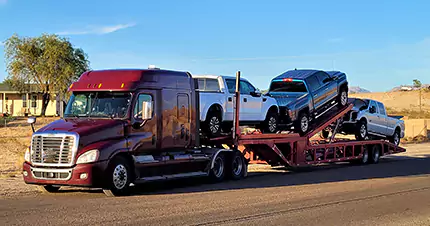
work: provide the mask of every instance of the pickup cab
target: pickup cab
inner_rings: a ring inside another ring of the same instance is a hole
[[[200,116],[201,126],[206,135],[213,137],[219,136],[222,131],[227,132],[231,131],[234,114],[233,111],[233,103],[236,86],[236,77],[213,75],[193,75],[193,78],[197,79],[199,84],[200,102]],[[277,131],[278,117],[279,112],[277,102],[274,98],[262,95],[260,91],[253,86],[247,79],[240,78],[240,92],[241,108],[239,112],[239,120],[241,125],[255,125],[264,131],[269,133],[273,133]]]
[[[348,99],[348,83],[345,73],[334,71],[327,72],[319,70],[290,70],[272,79],[269,89],[268,95],[276,99],[280,110],[280,123],[288,126],[292,126],[294,130],[302,135],[307,133],[310,128],[310,122],[317,119],[327,112],[336,105],[342,107],[346,106]]]
[[[396,117],[388,116],[384,104],[375,100],[352,98],[349,101],[353,104],[353,108],[344,118],[343,123],[340,131],[345,134],[355,134],[357,140],[365,140],[373,137],[378,138],[388,138],[394,145],[399,145],[400,139],[404,137],[404,130],[405,128],[404,121]]]

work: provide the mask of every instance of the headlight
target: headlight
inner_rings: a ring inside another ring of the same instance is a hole
[[[97,161],[99,156],[99,151],[96,149],[92,149],[94,150],[90,150],[79,156],[79,158],[77,160],[76,164],[91,163]]]
[[[31,152],[30,148],[27,148],[25,152],[24,158],[25,162],[26,162],[30,163],[31,161]]]
[[[289,115],[290,119],[294,120],[296,117],[296,111],[292,110],[288,110],[287,113],[288,111],[288,117]]]

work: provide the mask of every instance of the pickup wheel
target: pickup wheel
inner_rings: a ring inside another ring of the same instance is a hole
[[[129,186],[131,182],[131,174],[130,167],[127,161],[122,157],[118,156],[113,159],[109,164],[107,171],[107,180],[108,178],[107,184],[103,191],[106,195],[110,197],[127,195],[129,191]]]
[[[367,124],[364,120],[362,120],[358,123],[356,135],[356,139],[361,141],[362,140],[366,140],[368,135]]]
[[[226,163],[224,154],[223,153],[219,153],[215,158],[214,162],[214,166],[210,171],[209,176],[211,181],[214,182],[219,182],[223,180],[225,176],[226,167]]]
[[[230,173],[229,177],[234,180],[238,180],[243,178],[245,175],[247,164],[246,166],[245,160],[243,156],[239,151],[235,151],[232,155],[230,163],[229,172]]]
[[[300,113],[299,117],[296,122],[295,124],[295,128],[296,132],[297,132],[301,135],[305,135],[309,130],[310,122],[308,115],[305,113]]]
[[[50,193],[55,193],[59,191],[61,187],[59,186],[49,185],[45,185],[43,186],[42,187],[42,191]]]
[[[400,130],[397,128],[395,131],[395,132],[391,138],[390,137],[390,142],[397,146],[400,144]]]
[[[346,89],[344,88],[342,88],[338,96],[338,103],[340,107],[343,107],[347,105],[348,101],[348,93]]]
[[[269,111],[267,114],[265,121],[263,123],[263,131],[267,133],[273,133],[277,132],[278,126],[278,117],[277,113],[273,111]]]
[[[209,111],[207,115],[206,120],[204,123],[204,129],[208,136],[212,137],[216,137],[220,135],[221,133],[221,113],[216,111]]]

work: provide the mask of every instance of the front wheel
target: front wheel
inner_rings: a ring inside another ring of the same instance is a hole
[[[269,133],[274,133],[277,131],[278,125],[278,114],[277,116],[276,112],[268,112],[268,113],[264,122],[263,123],[263,131]]]
[[[107,186],[103,188],[103,192],[108,196],[112,197],[113,196],[120,196],[127,195],[129,191],[129,186],[131,182],[131,175],[130,167],[127,161],[122,157],[115,157],[109,165],[107,171],[108,175],[108,179]]]
[[[366,140],[368,135],[367,124],[365,121],[360,121],[358,125],[358,129],[356,133],[356,139],[362,141],[362,140]]]

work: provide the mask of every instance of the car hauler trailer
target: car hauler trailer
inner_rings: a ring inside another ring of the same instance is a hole
[[[328,140],[310,140],[315,134],[334,123],[338,126],[342,117],[351,109],[351,105],[330,112],[307,134],[303,136],[294,133],[266,134],[242,134],[239,127],[240,101],[239,83],[236,82],[234,125],[232,135],[211,139],[201,136],[199,126],[199,102],[198,83],[189,73],[154,69],[148,70],[115,70],[86,72],[68,89],[73,92],[66,110],[65,117],[47,125],[33,134],[31,144],[25,155],[25,162],[23,166],[23,175],[25,183],[42,185],[49,192],[57,192],[60,186],[81,186],[102,188],[107,195],[112,196],[128,194],[130,184],[197,176],[208,176],[215,181],[220,181],[225,178],[238,179],[246,177],[248,161],[245,157],[251,151],[271,165],[301,166],[343,161],[378,162],[380,156],[402,152],[406,150],[384,141],[368,141],[338,140],[333,136]],[[238,151],[239,147],[246,147],[242,152]],[[236,81],[241,79],[238,71]]]

